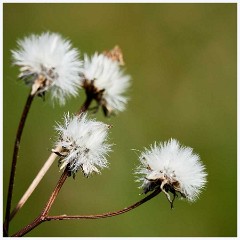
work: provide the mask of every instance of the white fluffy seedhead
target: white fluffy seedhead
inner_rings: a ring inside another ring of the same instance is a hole
[[[152,145],[149,150],[147,149],[141,154],[139,158],[141,165],[137,168],[136,173],[142,175],[136,180],[142,182],[142,187],[145,193],[146,193],[160,187],[163,192],[167,195],[169,200],[170,200],[169,196],[167,192],[169,191],[173,193],[175,198],[176,192],[180,192],[181,196],[186,197],[189,201],[193,201],[197,199],[201,190],[205,185],[207,181],[206,179],[207,173],[205,172],[205,168],[201,162],[199,155],[193,153],[193,148],[180,146],[180,144],[176,139],[172,139],[167,142]]]
[[[70,117],[68,113],[64,118],[64,124],[62,125],[58,124],[56,128],[58,132],[59,136],[59,140],[56,144],[62,147],[63,151],[59,154],[62,156],[60,160],[60,170],[68,165],[71,172],[74,174],[81,169],[86,177],[93,172],[100,173],[99,168],[101,169],[108,166],[108,163],[106,157],[111,150],[111,145],[107,143],[108,131],[110,126],[98,121],[92,120],[87,119],[87,114],[82,114],[79,116]]]
[[[72,96],[70,95],[76,96],[78,91],[80,80],[79,75],[82,68],[82,63],[79,59],[79,53],[77,49],[72,47],[70,41],[63,39],[59,34],[47,32],[39,35],[35,35],[33,34],[18,41],[18,50],[12,50],[13,65],[20,66],[20,73],[19,78],[23,79],[27,85],[32,86],[32,94],[41,95],[50,89],[52,98],[58,100],[61,104],[65,104],[65,97]]]
[[[86,90],[87,94],[91,94],[93,96],[100,106],[102,106],[104,111],[105,115],[107,115],[113,112],[117,113],[117,112],[125,110],[125,106],[128,100],[124,95],[125,91],[126,91],[130,84],[130,76],[125,74],[121,67],[121,62],[114,60],[114,58],[107,55],[95,53],[90,59],[87,55],[84,55],[84,62],[82,83],[82,87]]]

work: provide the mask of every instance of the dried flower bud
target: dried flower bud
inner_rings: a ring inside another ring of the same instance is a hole
[[[116,61],[120,64],[118,65],[124,66],[125,64],[123,58],[123,56],[121,48],[117,45],[113,48],[114,49],[108,51],[104,51],[103,54],[114,61]]]

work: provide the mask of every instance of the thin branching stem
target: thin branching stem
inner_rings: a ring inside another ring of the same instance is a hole
[[[57,190],[50,198],[44,210],[41,215],[34,220],[34,221],[18,232],[11,237],[19,237],[24,236],[24,235],[32,230],[42,223],[46,221],[59,220],[66,220],[93,219],[98,219],[117,216],[123,214],[136,208],[148,201],[159,194],[162,190],[160,188],[156,190],[152,193],[146,197],[137,202],[130,206],[125,208],[118,211],[110,212],[101,214],[93,215],[71,215],[47,216],[48,213],[50,209],[49,206],[53,203],[52,200],[55,196],[56,199],[56,195],[60,190],[58,186],[54,189],[56,190],[57,187]],[[61,181],[65,181],[67,177],[67,173],[63,173]],[[64,182],[61,182],[61,184],[58,183],[59,187],[61,185],[62,186]],[[65,171],[67,171],[66,168]]]
[[[16,214],[23,206],[36,188],[42,179],[53,163],[57,157],[58,156],[54,153],[57,152],[61,152],[62,149],[61,146],[57,146],[54,150],[55,151],[51,153],[49,157],[32,182],[27,190],[19,201],[16,206],[13,210],[10,215],[10,221],[13,219]]]
[[[11,206],[13,191],[14,181],[15,177],[18,154],[21,138],[24,127],[30,108],[35,95],[32,95],[30,92],[27,99],[27,100],[22,113],[17,132],[15,140],[13,153],[11,169],[10,178],[9,183],[7,200],[6,211],[4,228],[4,232],[7,236],[8,235],[9,225],[10,214]]]
[[[50,197],[41,213],[33,222],[29,224],[25,227],[15,234],[13,236],[19,237],[24,235],[36,227],[43,222],[46,221],[45,219],[49,212],[56,198],[62,187],[68,176],[70,176],[70,173],[67,166],[59,179],[57,184]]]
[[[158,189],[156,190],[146,197],[137,202],[130,206],[125,208],[118,211],[110,212],[101,214],[93,215],[67,215],[51,216],[47,216],[45,219],[45,221],[58,220],[71,220],[76,219],[74,220],[81,219],[99,219],[104,218],[111,217],[123,214],[134,209],[138,207],[144,203],[148,201],[157,195],[161,192],[161,189]]]
[[[58,156],[56,153],[61,153],[62,149],[61,146],[57,146],[50,155],[49,157],[32,182],[22,197],[19,201],[16,206],[13,210],[10,215],[9,221],[11,221],[19,210],[21,209],[31,195],[38,185],[51,166]],[[76,114],[77,115],[87,111],[93,99],[93,98],[88,95],[85,101],[82,105],[80,109]]]
[[[67,177],[71,175],[67,165],[57,184],[48,201],[44,209],[43,210],[41,215],[45,217],[46,216],[47,216],[54,202],[62,187],[67,178]]]

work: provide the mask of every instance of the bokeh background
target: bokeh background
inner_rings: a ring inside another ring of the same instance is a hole
[[[52,209],[50,214],[91,214],[117,210],[132,204],[142,198],[138,185],[134,180],[133,171],[138,164],[137,154],[130,149],[143,150],[155,141],[165,141],[172,137],[178,139],[182,144],[193,147],[195,152],[199,153],[209,175],[207,186],[196,203],[190,204],[185,201],[175,200],[175,209],[171,210],[165,196],[161,194],[142,206],[126,214],[109,219],[93,220],[47,222],[32,231],[27,236],[55,237],[59,236],[124,237],[182,237],[187,236],[198,237],[233,237],[237,235],[237,61],[237,4],[82,4],[3,4],[4,41],[3,118],[4,139],[3,178],[3,209],[5,209],[7,190],[14,139],[18,123],[29,89],[17,79],[18,69],[11,66],[11,55],[10,50],[16,48],[16,40],[31,33],[40,33],[44,31],[58,32],[72,41],[74,46],[80,49],[82,53],[92,54],[96,51],[101,51],[112,48],[115,44],[119,44],[123,51],[126,64],[126,72],[132,76],[132,85],[127,94],[130,98],[127,110],[117,116],[106,119],[101,112],[95,114],[96,118],[114,126],[111,130],[111,141],[115,143],[114,150],[109,157],[110,168],[103,171],[101,175],[95,175],[87,180],[79,173],[74,181],[71,177],[64,186]],[[79,108],[85,97],[84,92],[80,92],[78,98],[70,99],[64,107],[52,106],[48,94],[44,103],[40,98],[35,99],[28,118],[22,140],[15,184],[13,206],[15,205],[49,155],[56,135],[53,129],[56,121],[61,121],[63,114],[68,111],[73,113]],[[39,214],[55,185],[61,173],[56,162],[27,203],[11,223],[11,233],[15,232],[30,222]]]

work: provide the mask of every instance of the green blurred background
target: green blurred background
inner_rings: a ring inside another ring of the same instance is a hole
[[[10,50],[16,48],[16,40],[31,33],[40,33],[47,30],[61,33],[64,37],[68,37],[81,52],[90,54],[112,48],[115,44],[119,44],[123,51],[126,64],[126,72],[132,76],[132,85],[128,93],[131,99],[125,112],[108,119],[104,118],[102,112],[95,114],[97,119],[115,125],[111,130],[111,141],[115,143],[114,150],[109,157],[110,169],[106,169],[99,175],[86,179],[79,173],[75,179],[68,179],[52,208],[51,214],[92,214],[121,209],[141,199],[140,190],[134,180],[133,171],[138,164],[137,154],[130,149],[143,150],[155,141],[165,141],[172,137],[177,139],[184,145],[193,147],[195,152],[199,153],[209,175],[207,186],[196,203],[190,204],[185,201],[176,200],[174,210],[171,210],[165,196],[161,194],[142,206],[126,214],[113,218],[97,220],[66,221],[46,222],[26,236],[60,236],[125,237],[198,236],[202,237],[237,236],[237,46],[237,4],[3,4],[4,39],[3,121],[4,137],[3,188],[3,206],[5,211],[7,190],[14,139],[19,119],[29,91],[25,85],[17,80],[18,68],[11,66],[11,55]],[[53,129],[56,121],[61,121],[63,114],[68,111],[74,113],[84,100],[85,92],[80,92],[79,98],[70,99],[64,107],[52,106],[47,95],[45,103],[39,98],[35,99],[28,118],[22,140],[15,184],[13,203],[15,205],[49,155],[56,135]],[[40,212],[47,200],[61,173],[56,162],[27,203],[11,223],[10,230],[14,233],[34,219]]]

